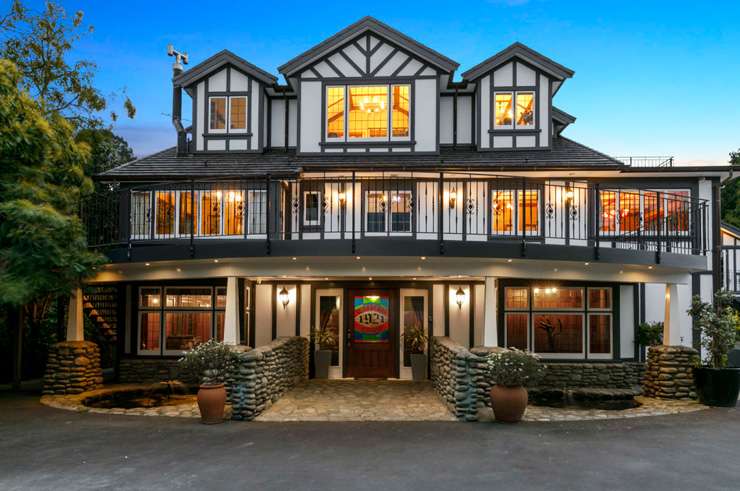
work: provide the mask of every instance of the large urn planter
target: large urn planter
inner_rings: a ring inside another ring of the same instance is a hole
[[[412,374],[412,378],[414,382],[422,381],[426,380],[427,370],[427,355],[423,353],[412,353],[410,356],[411,360]]]
[[[706,405],[724,407],[735,407],[738,401],[738,397],[740,394],[740,368],[720,368],[698,367],[694,369],[695,383],[700,402]]]
[[[490,390],[491,404],[495,418],[498,421],[513,423],[521,421],[525,412],[528,402],[528,392],[524,387],[520,386],[509,387],[496,384]]]
[[[216,424],[224,422],[224,413],[226,398],[226,392],[224,384],[204,384],[200,385],[197,395],[197,401],[201,416],[201,422],[204,424]]]
[[[333,350],[317,350],[315,353],[315,378],[320,379],[329,379],[329,369],[331,365]]]

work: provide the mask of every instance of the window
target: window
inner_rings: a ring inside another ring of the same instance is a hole
[[[230,190],[223,193],[224,199],[223,214],[224,228],[223,235],[243,235],[243,214],[244,192],[241,190]]]
[[[534,128],[535,124],[535,92],[531,91],[520,91],[514,92],[494,92],[494,127],[505,129],[521,129]]]
[[[386,85],[328,86],[326,90],[326,139],[330,141],[351,141],[406,140],[410,138],[410,96],[411,86],[407,84],[390,84]]]
[[[249,190],[247,193],[247,234],[266,234],[267,230],[267,195],[266,190]]]
[[[605,190],[600,192],[599,205],[599,230],[604,234],[616,235],[621,234],[636,234],[641,231],[647,235],[655,235],[659,232],[667,236],[687,234],[690,229],[691,196],[689,190],[651,191],[623,190]]]
[[[367,222],[366,226],[367,232],[375,233],[378,232],[385,232],[385,210],[386,206],[385,199],[385,193],[381,191],[372,191],[367,193]]]
[[[222,131],[226,129],[226,97],[211,97],[209,100],[209,131]]]
[[[220,235],[221,207],[221,201],[222,193],[219,191],[200,191],[200,235],[205,236]]]
[[[425,309],[424,304],[425,296],[419,296],[403,295],[403,329],[404,335],[403,367],[411,367],[411,348],[407,342],[406,334],[412,329],[424,329],[424,315]]]
[[[504,235],[517,233],[521,234],[525,229],[527,234],[534,235],[539,234],[540,190],[533,189],[524,191],[518,190],[491,190],[491,232],[495,235]],[[518,205],[515,211],[514,206],[515,198]],[[514,228],[516,222],[516,233]]]
[[[139,292],[139,354],[167,355],[178,354],[214,337],[223,341],[223,318],[225,306],[225,287],[216,287],[214,303],[214,288],[210,286],[180,287],[140,287]],[[164,299],[161,298],[164,290]]]
[[[209,98],[209,132],[216,133],[221,133],[234,132],[238,133],[247,131],[247,120],[248,102],[246,96],[232,96],[227,98],[226,96],[214,96]],[[228,105],[228,119],[227,116],[227,103]]]
[[[391,191],[391,232],[411,232],[411,191]]]
[[[562,286],[534,282],[525,286],[504,286],[503,295],[504,346],[534,351],[546,358],[588,358],[603,359],[612,357],[613,291],[611,287]]]
[[[246,96],[235,96],[229,98],[230,108],[230,119],[229,126],[230,130],[247,130],[247,100]]]
[[[339,309],[340,303],[340,297],[332,295],[330,296],[321,295],[319,298],[319,314],[320,330],[325,330],[331,333],[335,342],[330,344],[317,347],[317,349],[332,350],[332,366],[339,366],[339,353],[338,349],[340,313]]]
[[[389,232],[398,233],[412,233],[412,192],[409,190],[394,190],[389,192],[383,191],[370,191],[366,192],[366,232],[371,233],[385,233]],[[388,198],[390,198],[390,206],[388,206]]]
[[[175,230],[175,191],[159,191],[155,193],[156,202],[155,225],[155,233],[158,235],[165,235],[169,236],[174,234]]]
[[[144,238],[150,235],[150,211],[151,193],[148,191],[131,191],[131,209],[130,214],[131,232],[132,238]]]
[[[178,226],[179,234],[186,235],[193,233],[193,227],[194,205],[191,193],[187,191],[179,191],[179,203]]]
[[[304,193],[304,225],[320,225],[320,215],[319,211],[320,205],[320,191],[308,191]]]

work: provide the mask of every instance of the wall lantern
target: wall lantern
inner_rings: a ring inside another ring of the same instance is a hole
[[[569,206],[572,202],[574,197],[574,192],[572,188],[568,187],[567,186],[565,194],[566,202]]]
[[[460,287],[459,286],[455,294],[456,298],[456,302],[460,311],[465,298],[465,291]]]
[[[282,304],[284,309],[287,309],[290,300],[288,291],[284,286],[279,293],[279,298]]]
[[[338,200],[341,207],[344,207],[346,203],[346,197],[344,192],[340,192],[338,195]]]
[[[454,209],[456,205],[456,202],[457,192],[455,187],[453,187],[449,195],[449,207],[450,209]]]

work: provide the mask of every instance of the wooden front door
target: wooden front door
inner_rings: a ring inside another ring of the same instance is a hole
[[[395,309],[395,297],[390,290],[350,290],[348,294],[347,308],[346,337],[345,376],[359,378],[393,378],[398,376],[397,349],[398,336]]]

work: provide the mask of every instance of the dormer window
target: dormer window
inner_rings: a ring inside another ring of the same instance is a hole
[[[408,140],[410,136],[410,84],[389,84],[387,85],[370,85],[328,86],[326,90],[326,119],[325,123],[326,139],[330,141],[349,141]]]
[[[529,129],[534,128],[534,112],[535,96],[533,91],[508,91],[506,92],[495,92],[494,103],[494,124],[495,128],[506,129]]]
[[[214,133],[245,132],[247,129],[247,96],[214,96],[209,98],[209,132]]]

